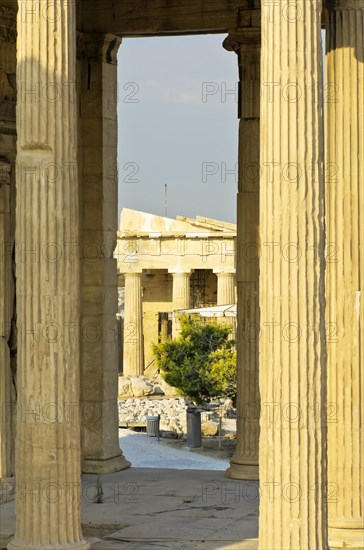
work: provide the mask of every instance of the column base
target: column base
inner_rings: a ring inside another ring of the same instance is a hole
[[[258,464],[249,464],[239,463],[231,461],[230,466],[225,472],[225,477],[233,479],[242,480],[255,480],[253,481],[259,480],[259,468]]]
[[[83,459],[82,466],[82,474],[108,474],[123,470],[129,468],[131,464],[124,456],[122,453],[118,456],[107,459]]]
[[[29,542],[19,543],[10,541],[7,547],[8,550],[29,550],[30,547],[33,550],[91,550],[91,544],[85,540],[79,542],[63,544],[65,543],[41,544],[34,544],[32,543],[29,547]]]
[[[357,549],[363,550],[364,546],[364,527],[361,526],[357,528],[349,528],[329,527],[328,532],[329,548],[332,549],[340,548]]]

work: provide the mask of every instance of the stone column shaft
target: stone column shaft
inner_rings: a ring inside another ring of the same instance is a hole
[[[216,273],[217,277],[217,305],[227,305],[235,303],[235,274],[231,273],[219,272],[221,273]]]
[[[16,439],[16,533],[8,548],[19,549],[50,550],[54,548],[85,549],[91,547],[82,537],[80,512],[81,502],[80,466],[79,369],[79,328],[80,312],[79,289],[79,235],[76,97],[75,93],[76,67],[76,18],[74,1],[65,2],[60,10],[58,3],[48,0],[19,2],[18,23],[17,77],[19,99],[17,106],[17,156],[16,255],[18,323],[18,372],[17,376],[18,404]],[[51,89],[56,93],[49,101]]]
[[[174,272],[176,273],[172,273],[173,277],[173,288],[172,292],[173,308],[174,311],[182,309],[189,309],[190,305],[190,273],[178,273]],[[173,321],[172,330],[172,335],[174,339],[179,333],[179,324],[178,317],[174,317]]]
[[[327,548],[326,464],[326,396],[324,215],[322,88],[321,0],[296,0],[288,4],[279,2],[262,3],[261,136],[260,240],[261,244],[260,271],[260,319],[261,331],[259,355],[261,406],[259,461],[260,495],[259,550],[314,550]]]
[[[363,293],[364,265],[364,255],[361,251],[364,245],[364,24],[364,0],[329,0],[327,4],[328,12],[326,31],[327,86],[329,91],[326,107],[326,130],[327,256],[328,398],[328,422],[329,540],[330,548],[364,548],[364,542],[364,401],[364,297]]]
[[[175,310],[182,309],[188,309],[190,306],[190,273],[173,273],[173,299],[173,307]]]
[[[15,412],[15,392],[14,381],[11,366],[11,348],[10,343],[12,324],[14,297],[14,289],[12,273],[12,251],[13,237],[11,229],[11,184],[15,182],[11,174],[13,170],[10,163],[2,161],[0,157],[0,244],[1,248],[0,277],[0,398],[0,486],[3,491],[8,492],[9,480],[14,474],[14,441],[13,420]]]
[[[15,11],[0,6],[0,411],[0,489],[3,501],[12,493],[15,481],[13,477],[14,473],[15,406],[16,394],[15,386],[16,370],[16,317],[14,296],[15,292],[14,246],[15,236],[15,168],[16,146],[15,113],[16,88],[15,84],[16,62],[16,15]]]
[[[117,396],[118,380],[118,336],[116,315],[118,305],[116,260],[113,255],[116,246],[118,181],[117,172],[117,53],[122,39],[112,35],[77,33],[77,68],[79,103],[79,149],[81,249],[81,311],[82,315],[81,364],[81,402],[83,411],[81,428],[82,438],[82,471],[86,473],[108,473],[124,469],[130,465],[119,449]]]
[[[140,376],[144,374],[144,356],[143,333],[142,289],[141,281],[142,277],[142,273],[125,273],[125,294],[124,317],[124,343],[123,376],[133,375]]]
[[[238,56],[240,83],[239,110],[239,176],[237,202],[237,266],[236,275],[238,296],[237,305],[237,432],[236,448],[225,476],[236,479],[258,479],[259,427],[260,404],[259,399],[259,181],[260,91],[260,60],[261,40],[260,29],[246,29],[238,31],[231,31],[224,43],[226,49],[235,51]]]

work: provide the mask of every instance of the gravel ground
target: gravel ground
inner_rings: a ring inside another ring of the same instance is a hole
[[[185,450],[181,447],[181,441],[177,441],[160,439],[159,444],[157,438],[148,436],[144,433],[135,432],[127,429],[119,429],[120,445],[126,458],[131,462],[133,467],[146,468],[160,468],[183,469],[206,470],[224,470],[229,466],[229,462],[228,458],[219,458],[211,456],[211,451],[206,455],[204,451],[196,452]]]

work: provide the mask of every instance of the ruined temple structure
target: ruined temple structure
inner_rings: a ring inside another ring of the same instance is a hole
[[[194,220],[178,216],[176,220],[124,208],[121,213],[117,245],[115,252],[118,270],[118,286],[123,291],[123,374],[153,376],[157,369],[152,351],[152,344],[178,333],[178,310],[236,303],[235,265],[236,261],[236,225],[198,216]]]
[[[130,466],[119,447],[116,409],[118,339],[108,339],[117,311],[117,264],[114,254],[117,238],[116,114],[117,56],[123,37],[221,33],[223,46],[236,57],[240,83],[239,116],[239,182],[237,198],[237,255],[239,411],[237,445],[227,476],[242,479],[258,479],[260,483],[259,546],[260,550],[348,548],[363,548],[363,468],[364,234],[364,0],[0,0],[0,407],[0,475],[3,486],[16,479],[16,532],[9,549],[89,549],[82,532],[80,516],[80,472],[111,473]],[[49,485],[69,488],[54,499],[39,498],[36,492]],[[98,407],[98,421],[83,413],[90,407]],[[323,49],[326,57],[326,77],[323,85]]]

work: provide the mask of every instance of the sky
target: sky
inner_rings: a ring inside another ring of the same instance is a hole
[[[118,53],[118,160],[119,172],[119,214],[122,206],[159,215],[192,217],[199,215],[231,222],[236,222],[237,166],[238,143],[237,94],[238,66],[236,54],[225,51],[221,44],[226,35],[205,35],[199,36],[124,39]],[[165,203],[165,184],[167,184],[167,211]]]

